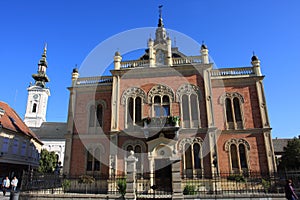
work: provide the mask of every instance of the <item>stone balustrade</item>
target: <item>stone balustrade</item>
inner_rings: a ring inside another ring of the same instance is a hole
[[[98,76],[94,77],[88,77],[78,78],[75,83],[75,85],[95,85],[105,83],[112,83],[112,77],[110,76]]]
[[[231,68],[219,69],[215,69],[211,70],[211,75],[212,77],[229,76],[246,76],[255,75],[255,73],[252,67],[244,67],[240,68]]]
[[[202,63],[202,56],[188,56],[190,57],[182,58],[172,58],[173,65],[191,64],[194,63]]]
[[[122,61],[121,64],[121,68],[129,68],[142,67],[146,65],[149,65],[149,60],[132,60],[130,61]]]

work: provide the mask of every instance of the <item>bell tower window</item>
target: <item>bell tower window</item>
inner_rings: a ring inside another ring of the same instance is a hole
[[[36,113],[37,109],[37,105],[38,104],[34,103],[32,108],[32,112],[35,113]]]

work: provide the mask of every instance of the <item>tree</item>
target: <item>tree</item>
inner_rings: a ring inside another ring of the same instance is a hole
[[[279,167],[277,167],[281,170],[290,170],[299,169],[300,165],[300,139],[295,138],[292,140],[288,141],[288,143],[286,147],[284,147],[284,152],[279,163]]]
[[[50,173],[54,172],[54,170],[57,164],[57,157],[54,151],[50,152],[45,149],[42,149],[41,152],[40,156],[39,165],[38,171],[44,173]]]

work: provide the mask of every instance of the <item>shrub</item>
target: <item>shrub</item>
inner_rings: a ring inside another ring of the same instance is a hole
[[[119,193],[124,197],[126,193],[126,179],[124,178],[120,179],[118,179],[117,182],[117,188]]]
[[[195,195],[196,193],[196,189],[194,185],[187,185],[184,187],[183,194],[186,195]]]
[[[63,191],[66,192],[68,191],[71,185],[71,181],[66,179],[65,179],[62,184]]]
[[[228,180],[239,182],[245,182],[246,181],[243,175],[237,174],[232,174],[234,175],[230,175],[227,177],[227,181]]]

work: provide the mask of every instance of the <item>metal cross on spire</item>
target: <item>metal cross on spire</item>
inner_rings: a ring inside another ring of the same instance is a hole
[[[160,5],[159,8],[159,18],[162,18],[162,9],[163,5]]]

